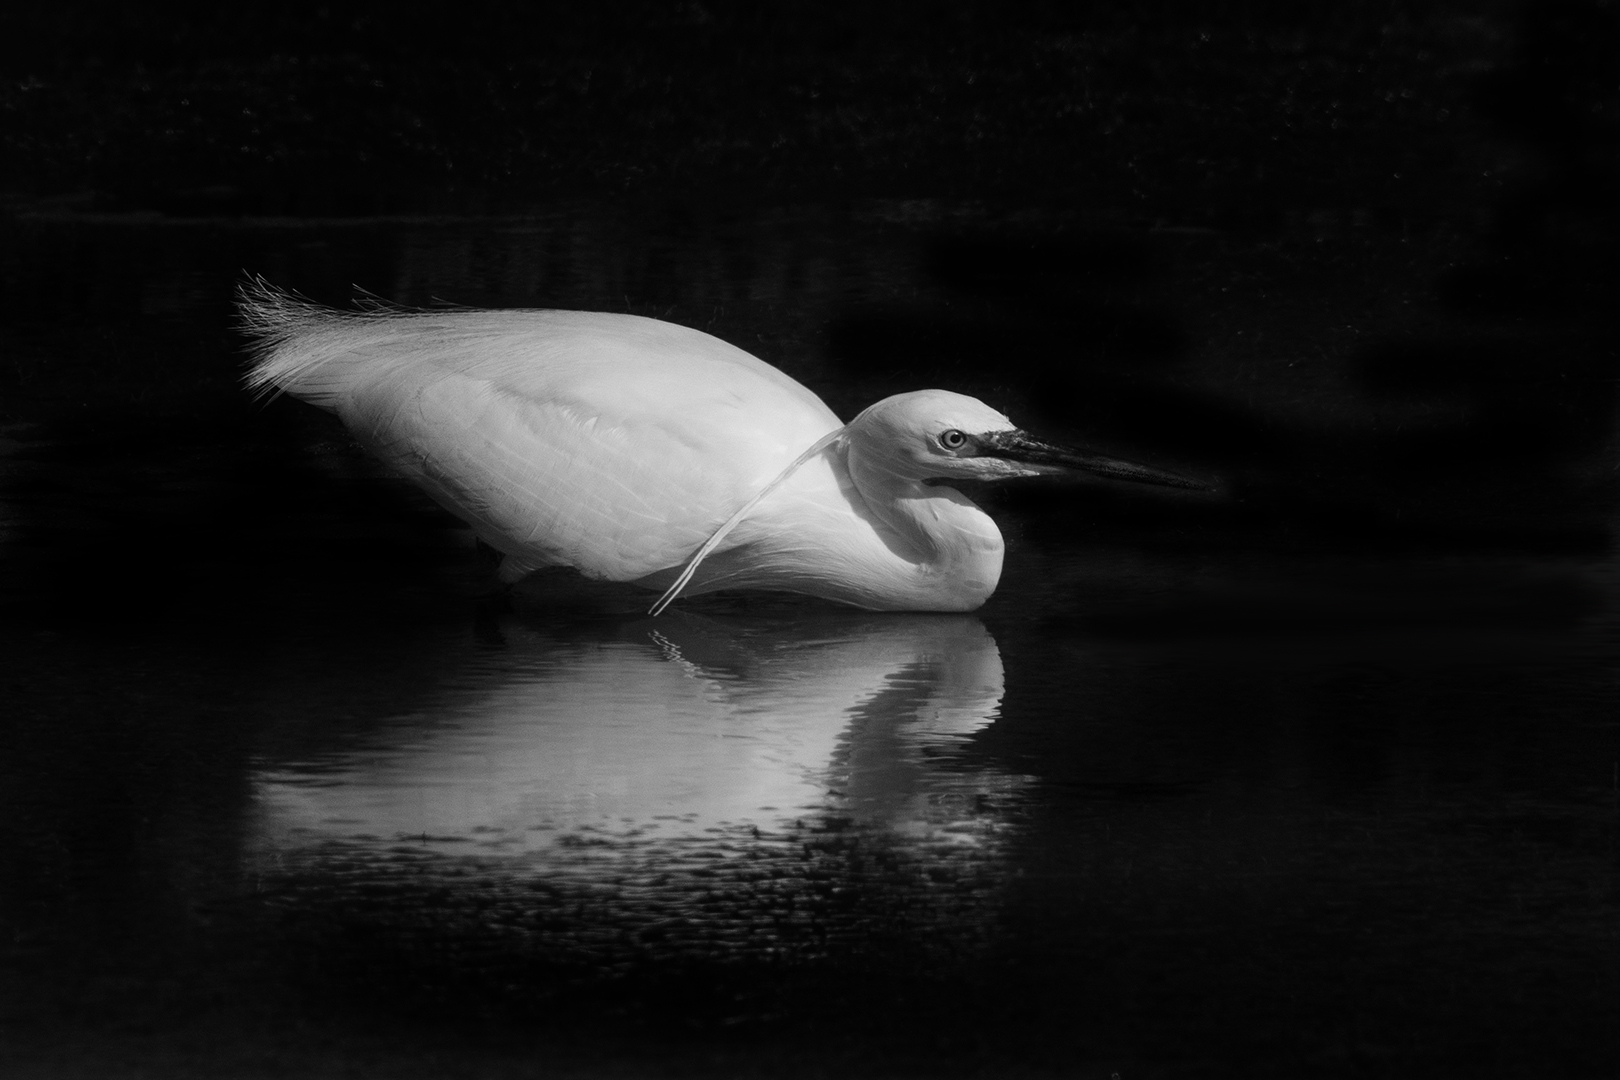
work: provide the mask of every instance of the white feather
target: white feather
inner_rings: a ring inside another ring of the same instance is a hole
[[[256,343],[248,385],[260,393],[285,392],[334,412],[375,453],[473,526],[479,536],[506,555],[501,576],[511,581],[543,566],[571,566],[588,576],[669,589],[660,607],[680,591],[749,588],[795,591],[879,610],[973,610],[993,592],[1001,571],[1002,537],[988,516],[940,479],[1002,477],[1020,472],[1015,462],[941,451],[940,431],[994,432],[1012,428],[1008,419],[977,400],[937,389],[895,396],[868,408],[846,428],[813,393],[783,373],[717,338],[683,326],[627,315],[543,310],[331,311],[253,281],[242,289],[243,324]]]

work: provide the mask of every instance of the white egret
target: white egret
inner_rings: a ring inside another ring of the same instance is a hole
[[[460,518],[504,557],[499,576],[510,583],[542,567],[567,566],[589,577],[663,589],[655,615],[678,595],[734,588],[796,592],[875,610],[966,611],[980,607],[997,586],[1003,559],[1003,540],[991,517],[947,483],[1079,470],[1119,479],[1181,487],[1202,486],[1160,470],[1078,452],[1036,440],[978,399],[938,389],[886,397],[845,425],[813,392],[778,370],[714,336],[679,325],[631,315],[547,310],[336,311],[290,296],[257,279],[242,287],[239,306],[256,346],[249,387],[288,393],[336,413],[363,444]]]

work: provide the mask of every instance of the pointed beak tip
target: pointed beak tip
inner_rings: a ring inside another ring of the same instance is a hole
[[[1203,478],[1196,478],[1177,474],[1175,487],[1206,494],[1218,494],[1222,492],[1222,485],[1218,480],[1214,481]]]
[[[1205,495],[1218,496],[1226,494],[1226,486],[1220,478],[1212,478],[1158,470],[1149,470],[1153,477],[1142,477],[1142,481]]]
[[[1196,479],[1177,474],[1152,470],[1143,474],[1133,475],[1119,475],[1114,478],[1145,484],[1205,494],[1218,493],[1219,487],[1201,479]]]

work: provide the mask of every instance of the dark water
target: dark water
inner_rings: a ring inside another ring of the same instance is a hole
[[[902,4],[882,20],[746,19],[725,5],[639,5],[633,34],[593,10],[431,61],[438,21],[368,22],[334,7],[244,20],[76,22],[41,6],[0,51],[0,747],[0,1074],[6,1077],[1065,1076],[1608,1076],[1620,1051],[1620,578],[1616,569],[1613,127],[1600,6],[1547,5],[1544,18],[1402,5],[1310,23],[1141,21],[1135,5],[1030,29],[985,4],[936,25]],[[974,616],[876,616],[783,597],[695,597],[650,620],[645,597],[552,575],[495,600],[468,532],[368,460],[333,420],[295,402],[247,400],[230,297],[245,271],[338,305],[362,288],[392,302],[626,310],[704,328],[782,367],[846,417],[887,392],[936,385],[978,395],[1039,432],[1212,479],[1209,495],[1039,481],[977,493],[1009,540],[1002,586]]]
[[[1607,504],[1502,478],[1505,470],[1331,471],[1300,457],[1273,460],[1207,419],[1201,454],[1171,408],[1128,434],[1091,403],[1039,393],[1040,379],[1125,383],[1110,400],[1234,400],[1266,420],[1385,451],[1408,425],[1467,440],[1466,404],[1382,398],[1342,382],[1365,352],[1324,359],[1349,319],[1376,357],[1437,316],[1421,285],[1471,241],[1439,226],[1415,245],[1356,228],[1253,238],[1042,221],[1076,251],[1149,268],[1122,282],[1049,274],[1049,286],[1144,327],[1111,340],[1160,360],[1032,361],[1009,349],[982,366],[910,328],[956,317],[977,335],[1041,336],[1075,315],[952,282],[951,260],[1017,246],[1028,227],[968,206],[875,203],[855,208],[624,219],[591,207],[494,220],[262,223],[24,220],[8,225],[11,420],[2,461],[6,649],[4,1067],[13,1076],[720,1074],[1334,1075],[1455,1069],[1598,1074],[1613,1057],[1617,966],[1616,634]],[[372,466],[328,419],[293,402],[244,402],[227,301],[241,266],[338,297],[351,279],[401,302],[553,303],[667,314],[756,349],[849,411],[895,385],[947,382],[1059,427],[1099,414],[1106,442],[1223,479],[1219,497],[1037,484],[988,496],[1009,537],[1008,573],[992,602],[974,617],[871,616],[789,599],[706,597],[649,620],[640,596],[541,579],[504,605],[480,599],[482,569],[463,529]],[[1594,459],[1545,451],[1566,481]],[[1346,287],[1377,278],[1381,300]]]

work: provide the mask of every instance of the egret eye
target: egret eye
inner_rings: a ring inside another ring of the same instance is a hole
[[[949,450],[957,450],[966,444],[967,437],[961,430],[949,429],[939,435],[939,442],[942,447]]]

